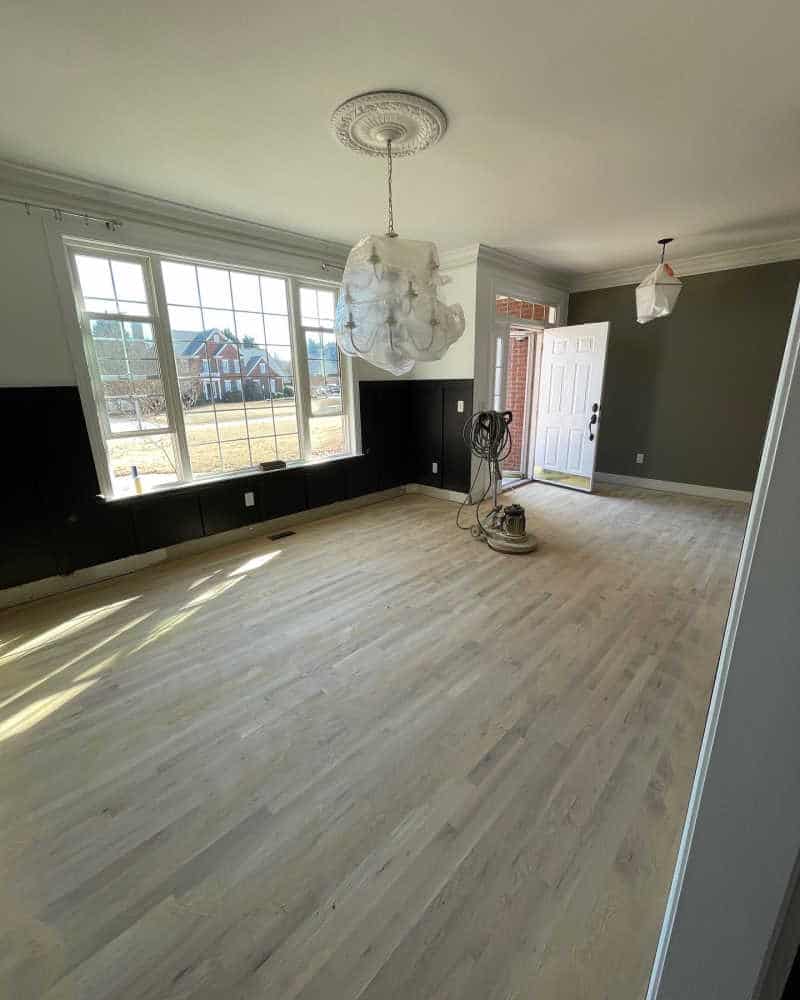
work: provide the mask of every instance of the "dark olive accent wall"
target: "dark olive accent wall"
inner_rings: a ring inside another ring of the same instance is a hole
[[[569,324],[608,320],[611,324],[597,457],[597,471],[739,490],[753,489],[766,427],[800,277],[800,260],[685,277],[682,292],[673,315],[642,326],[636,322],[633,285],[572,294],[569,306]],[[644,465],[635,464],[636,452],[646,453]]]

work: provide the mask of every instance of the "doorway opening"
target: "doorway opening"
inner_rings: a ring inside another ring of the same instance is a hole
[[[509,429],[511,436],[511,449],[503,464],[502,471],[502,483],[504,487],[515,485],[528,481],[529,451],[534,410],[532,403],[536,365],[537,339],[543,331],[519,326],[509,326],[504,376],[505,396],[501,408],[512,412],[512,421]]]

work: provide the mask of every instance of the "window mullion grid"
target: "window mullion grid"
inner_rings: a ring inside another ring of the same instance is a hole
[[[215,356],[213,360],[209,355],[205,311],[200,291],[198,270],[196,264],[192,264],[198,299],[198,306],[201,312],[201,319],[203,328],[204,346],[210,369],[212,360],[216,361],[217,382],[219,393],[219,402],[222,403],[222,396],[224,392],[224,371],[221,367],[222,360]],[[214,422],[217,441],[216,440],[220,469],[224,472],[221,447],[221,441],[217,411],[217,400],[212,398],[212,411],[214,416]],[[213,398],[213,382],[212,384],[212,396]]]
[[[289,278],[287,282],[288,286],[290,307],[289,312],[290,335],[295,361],[295,383],[296,387],[295,398],[298,415],[301,458],[307,461],[311,456],[310,416],[311,410],[311,397],[308,358],[305,334],[301,321],[298,286],[295,278]]]
[[[229,269],[226,271],[231,299],[231,314],[233,317],[235,344],[237,353],[239,372],[239,381],[241,390],[242,402],[242,407],[244,414],[245,429],[250,465],[254,466],[252,450],[252,446],[249,429],[249,422],[246,403],[245,388],[245,375],[239,340],[238,327],[236,320],[231,273]],[[259,302],[260,300],[260,281],[258,281],[259,291]]]
[[[153,327],[158,353],[159,365],[169,423],[176,442],[176,471],[179,481],[192,479],[191,464],[188,449],[177,369],[165,292],[160,267],[154,268],[152,258],[147,257],[145,269],[151,295],[155,299],[153,311]]]

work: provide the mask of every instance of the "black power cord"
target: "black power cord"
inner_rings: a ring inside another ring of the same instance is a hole
[[[492,469],[499,482],[501,476],[500,463],[510,454],[512,443],[509,427],[512,420],[512,411],[478,411],[465,422],[462,433],[465,444],[480,460],[468,494],[457,510],[456,523],[461,530],[471,530],[472,525],[461,525],[460,520],[461,512],[471,497],[484,465],[488,465],[490,473],[489,482],[480,499],[476,504],[476,522],[480,527],[480,507],[492,487]]]

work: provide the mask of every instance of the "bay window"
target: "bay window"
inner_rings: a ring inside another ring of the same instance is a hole
[[[336,291],[333,286],[316,285],[287,276],[74,242],[66,245],[84,348],[107,464],[99,476],[105,492],[117,497],[135,490],[134,469],[145,489],[255,468],[263,462],[281,459],[289,463],[347,454],[352,448],[352,429],[342,374],[342,362],[332,330]]]

